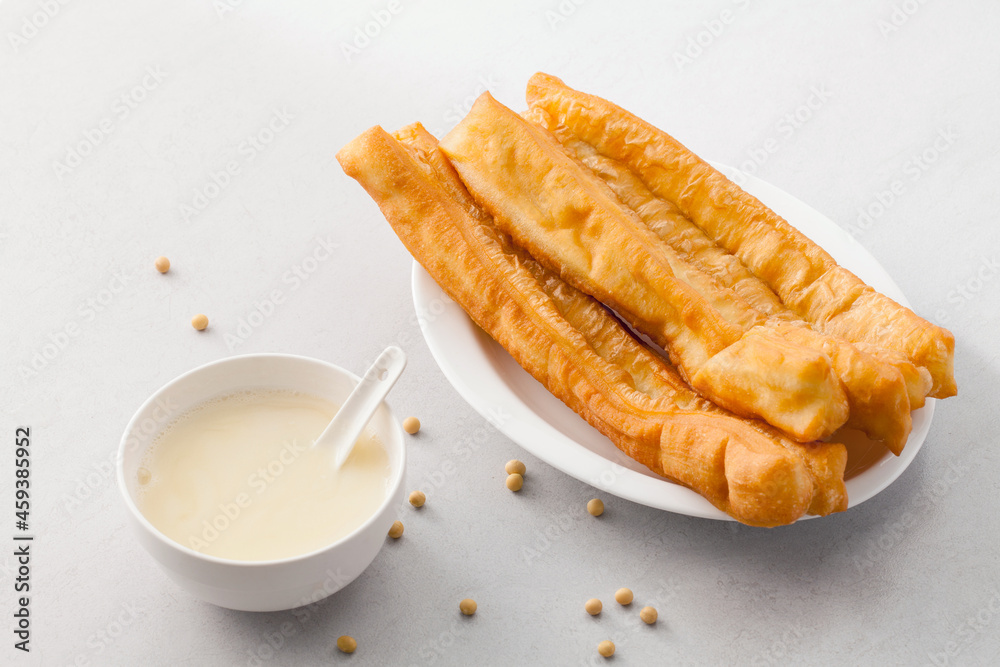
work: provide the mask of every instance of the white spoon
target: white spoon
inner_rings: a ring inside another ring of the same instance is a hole
[[[406,365],[406,356],[400,348],[391,345],[381,353],[362,377],[359,383],[345,401],[331,422],[314,443],[312,447],[325,447],[332,453],[334,469],[339,469],[347,459],[360,435],[376,410],[400,376]]]

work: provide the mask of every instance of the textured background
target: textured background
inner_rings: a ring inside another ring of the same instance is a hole
[[[32,426],[35,542],[32,654],[14,651],[7,621],[0,663],[75,664],[597,664],[597,641],[611,637],[619,644],[615,664],[984,664],[1000,652],[1000,589],[996,417],[998,303],[1000,299],[998,112],[1000,6],[993,2],[605,2],[509,0],[503,3],[417,1],[342,3],[264,0],[146,2],[2,0],[0,10],[0,400],[4,443],[19,424]],[[960,397],[939,403],[931,433],[915,463],[883,494],[846,514],[770,531],[677,516],[606,497],[608,512],[597,522],[583,512],[593,490],[523,453],[470,409],[443,378],[421,340],[409,295],[410,259],[372,203],[332,159],[339,146],[373,123],[392,129],[418,119],[434,132],[447,131],[485,87],[510,106],[523,105],[523,84],[536,69],[555,73],[572,85],[608,97],[671,132],[705,158],[743,167],[797,196],[846,228],[886,267],[920,313],[953,329]],[[174,587],[132,539],[110,469],[121,432],[137,406],[164,382],[197,365],[236,353],[279,351],[321,357],[359,372],[382,347],[402,341],[411,364],[390,400],[399,415],[418,414],[426,426],[411,448],[409,483],[428,492],[426,509],[405,514],[406,536],[384,550],[359,581],[302,616],[236,613],[203,604]],[[623,584],[660,609],[660,624],[648,628],[609,600]],[[245,340],[227,339],[274,288],[287,297]],[[504,490],[502,464],[515,455],[526,460],[531,480],[519,496]],[[12,556],[3,548],[0,613],[13,613]],[[0,499],[10,508],[13,452],[0,455]],[[357,654],[341,656],[333,643],[344,632],[359,639]],[[605,614],[592,620],[581,607],[591,595],[605,599]],[[476,617],[460,618],[456,602],[467,595],[479,600]],[[212,327],[199,336],[187,322],[194,312],[208,313]],[[164,278],[151,265],[161,253],[175,264]],[[321,243],[337,246],[325,261],[308,262]]]

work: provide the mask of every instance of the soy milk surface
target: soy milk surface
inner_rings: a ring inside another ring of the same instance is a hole
[[[311,447],[337,411],[337,406],[321,398],[287,391],[256,391],[229,395],[198,406],[169,426],[149,449],[137,474],[141,489],[137,499],[140,511],[157,529],[178,543],[210,556],[249,561],[269,560],[305,554],[323,547],[354,531],[377,511],[388,494],[391,472],[388,456],[382,444],[370,433],[363,434],[340,471],[333,471],[331,452]]]

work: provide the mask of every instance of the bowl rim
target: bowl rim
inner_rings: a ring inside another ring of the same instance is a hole
[[[148,520],[137,506],[127,487],[124,472],[124,462],[130,434],[136,425],[140,415],[166,391],[189,377],[216,366],[265,358],[292,360],[320,365],[341,374],[356,383],[360,382],[360,378],[347,369],[317,358],[285,353],[250,353],[222,358],[201,365],[187,371],[167,382],[149,396],[135,411],[125,428],[118,449],[116,464],[116,478],[121,496],[134,519],[161,543],[185,555],[209,563],[250,569],[293,564],[314,558],[349,541],[365,531],[380,517],[393,501],[404,481],[406,466],[406,448],[401,427],[385,399],[381,404],[388,412],[395,433],[400,444],[400,462],[393,481],[382,503],[374,513],[353,531],[333,542],[313,551],[278,559],[252,561],[218,557],[199,552],[176,541],[164,534]],[[154,434],[163,433],[163,427]]]

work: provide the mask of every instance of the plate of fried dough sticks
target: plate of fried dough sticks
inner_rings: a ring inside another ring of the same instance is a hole
[[[901,475],[927,437],[936,399],[955,395],[953,334],[913,313],[902,293],[878,262],[836,224],[781,190],[730,168],[705,162],[669,134],[602,98],[572,89],[554,76],[538,73],[527,84],[527,110],[519,114],[484,92],[461,122],[441,139],[415,123],[392,133],[375,126],[351,141],[336,155],[345,172],[365,189],[414,258],[413,292],[420,325],[432,354],[460,395],[508,437],[556,468],[619,497],[672,512],[770,527],[843,511],[873,497]]]

